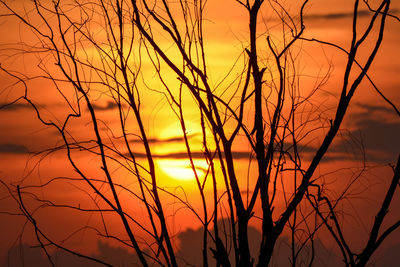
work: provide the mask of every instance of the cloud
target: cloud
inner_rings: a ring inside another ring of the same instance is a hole
[[[306,19],[311,20],[325,19],[326,20],[335,20],[340,19],[353,18],[353,12],[339,12],[335,13],[317,14],[307,14],[303,17]],[[358,13],[358,18],[371,16],[373,13],[372,11],[364,9],[365,10],[359,10]],[[399,9],[391,9],[390,12],[391,16],[399,13]]]
[[[203,246],[202,242],[203,238],[203,228],[202,227],[195,229],[188,229],[179,233],[177,236],[180,242],[179,250],[177,252],[179,262],[180,260],[180,265],[185,266],[202,266],[203,261],[202,252]],[[220,237],[224,245],[227,249],[229,254],[229,258],[232,264],[234,262],[234,258],[232,246],[227,238],[226,240],[225,236],[231,236],[230,220],[218,220],[219,233]],[[254,256],[257,251],[261,240],[261,233],[255,228],[249,225],[248,230],[249,239],[250,243],[249,246],[251,251]],[[214,258],[210,249],[208,249],[208,261],[210,266],[216,266],[216,262]],[[215,248],[215,244],[209,239],[208,247]],[[228,244],[225,242],[228,240]]]
[[[4,266],[13,266],[17,267],[21,266],[51,266],[48,260],[39,246],[29,246],[26,244],[21,244],[21,245],[13,247],[8,251],[8,259]],[[136,255],[121,247],[113,247],[104,242],[98,241],[97,245],[98,249],[98,252],[88,256],[95,258],[112,265],[113,266],[140,266],[139,261]],[[102,265],[93,261],[80,257],[74,255],[63,250],[58,250],[54,253],[50,255],[56,266],[93,267],[97,267]]]
[[[363,159],[363,147],[365,147],[367,156],[367,160],[375,162],[385,162],[392,161],[400,150],[400,145],[397,136],[400,135],[400,125],[394,124],[387,124],[381,123],[379,124],[367,124],[365,128],[352,132],[343,133],[341,137],[337,137],[337,141],[331,145],[327,153],[322,160],[326,162],[341,160],[353,160],[358,161]],[[152,154],[153,158],[158,159],[171,159],[180,160],[189,158],[186,151],[161,154]],[[298,150],[304,160],[312,160],[313,157],[317,149],[306,145],[298,145]],[[234,160],[247,160],[251,158],[255,158],[256,157],[249,152],[245,151],[234,151],[232,152]],[[200,151],[192,151],[191,155],[193,159],[205,159],[204,152]],[[134,154],[136,158],[145,158],[148,156],[144,153],[136,152]],[[293,149],[287,149],[288,153],[293,153]],[[378,128],[385,128],[385,131],[379,131]],[[128,157],[129,157],[129,154],[124,154]]]
[[[149,138],[147,139],[149,143],[175,143],[184,142],[184,137],[182,136],[175,136],[177,137],[172,137],[164,139],[156,138]],[[144,141],[141,139],[133,139],[128,142],[135,143],[141,143]],[[186,138],[190,139],[198,135],[199,134],[191,134],[186,136],[188,137]]]
[[[28,104],[26,103],[22,103],[16,102],[14,103],[0,103],[0,110],[3,111],[15,111],[24,109],[28,109],[32,107]]]
[[[177,252],[178,258],[182,266],[202,266],[202,250],[203,228],[198,228],[196,229],[188,229],[179,233],[177,236],[180,242],[180,247]],[[314,266],[327,266],[331,267],[340,265],[340,259],[335,252],[324,246],[324,244],[318,239],[314,239],[314,251],[315,253]],[[287,267],[292,266],[290,262],[291,252],[290,245],[291,243],[286,236],[283,236],[277,241],[270,265],[271,266]],[[218,220],[220,238],[228,250],[230,262],[234,264],[234,257],[232,245],[229,239],[225,238],[231,236],[230,222],[227,220]],[[251,255],[256,263],[258,260],[258,256],[261,240],[261,232],[254,227],[250,226],[248,228],[249,246]],[[311,248],[307,245],[298,256],[298,261],[309,262],[311,253]],[[215,266],[215,261],[210,250],[208,250],[208,261],[210,266]],[[215,244],[209,239],[208,247],[215,248]],[[297,249],[301,244],[296,244]],[[213,233],[215,231],[209,231]]]
[[[317,14],[306,14],[303,18],[310,20],[321,20],[319,19],[328,20],[333,20],[342,19],[353,18],[353,12],[339,12],[335,13]],[[359,10],[358,13],[358,18],[361,18],[371,16],[375,13],[372,13],[374,12],[367,9],[363,9],[365,10]],[[399,12],[399,10],[395,8],[392,8],[389,13],[392,16],[396,16]]]
[[[388,105],[386,106],[376,105],[361,103],[355,103],[355,107],[356,106],[360,108],[365,112],[365,111],[370,112],[382,112],[391,114],[395,112],[393,108],[389,107]]]
[[[365,152],[366,160],[379,163],[384,163],[391,162],[396,159],[400,150],[400,123],[398,122],[390,121],[383,116],[379,116],[375,114],[371,115],[372,111],[382,111],[387,114],[387,110],[386,107],[367,105],[362,108],[366,111],[350,116],[352,128],[348,131],[342,131],[341,134],[336,137],[336,141],[332,144],[327,155],[324,159],[325,161],[342,160],[362,160]]]
[[[364,160],[364,154],[367,161],[378,163],[385,163],[392,162],[397,159],[398,154],[400,151],[400,124],[399,119],[392,107],[388,105],[379,105],[367,103],[358,103],[353,104],[354,111],[347,116],[346,124],[335,138],[328,151],[322,160],[326,162],[347,160],[352,161],[357,161]],[[314,155],[310,153],[310,159]]]
[[[339,19],[352,18],[353,16],[353,12],[337,12],[337,13],[317,14],[309,14],[304,16],[305,19],[312,20],[322,19],[329,20]],[[364,17],[368,16],[372,14],[372,12],[367,10],[362,10],[358,11],[358,17]]]
[[[179,152],[174,152],[163,154],[152,154],[153,158],[164,159],[189,159],[187,151],[181,151]],[[249,160],[250,158],[255,159],[255,154],[248,151],[232,151],[232,155],[234,160]],[[308,158],[314,155],[310,153],[317,151],[311,146],[298,144],[297,147],[298,151]],[[168,139],[150,139],[149,142],[152,143],[175,142],[183,142],[183,138],[179,137],[176,137]],[[205,157],[203,151],[191,151],[191,157],[194,159],[204,159]],[[289,143],[284,144],[284,150],[288,151],[288,153],[293,153],[293,145]],[[136,158],[145,158],[148,156],[144,153],[136,152],[134,154]],[[143,141],[137,140],[132,142],[139,143]],[[131,157],[127,152],[124,156]],[[222,152],[223,157],[225,152]]]
[[[376,257],[376,265],[374,266],[398,266],[399,260],[400,243],[398,243],[393,246],[386,249],[385,249],[380,257]]]
[[[118,106],[115,102],[111,101],[108,101],[105,106],[92,103],[92,106],[95,110],[100,111],[104,111],[116,109],[118,108]]]
[[[189,157],[188,156],[187,152],[173,152],[175,153],[161,154],[152,154],[153,159],[154,158],[165,159],[186,159]],[[193,159],[204,159],[204,155],[203,152],[198,151],[196,152],[192,152],[191,154]],[[147,154],[143,153],[134,153],[134,156],[137,158],[146,158],[147,156]],[[128,157],[131,155],[127,154],[125,155]]]
[[[164,154],[152,154],[153,158],[164,159],[178,159],[176,160],[183,159],[188,159],[188,153],[184,151],[180,152],[176,152]],[[250,153],[249,152],[241,151],[235,151],[237,152],[232,152],[233,156],[233,158],[237,160],[244,159],[249,159],[250,155]],[[191,155],[193,159],[205,159],[204,152],[200,151],[193,151],[192,150]],[[135,157],[138,158],[145,158],[148,156],[144,153],[134,153]],[[124,154],[128,157],[131,156],[128,154]]]
[[[176,254],[180,266],[202,266],[202,249],[203,231],[201,227],[196,229],[188,229],[179,233],[177,236],[180,242],[180,246]],[[20,267],[25,266],[50,266],[50,264],[39,246],[30,246],[26,244],[21,244],[9,249],[7,258],[3,265],[8,266]],[[105,242],[98,241],[97,246],[97,251],[89,256],[119,267],[126,266],[141,266],[138,257],[133,253],[124,248],[111,246]],[[306,246],[298,256],[298,261],[309,262],[311,255],[315,256],[313,265],[330,267],[337,266],[341,266],[342,260],[333,250],[327,247],[318,239],[314,239],[313,255],[310,246]],[[288,267],[292,266],[290,262],[291,252],[290,245],[291,243],[287,236],[283,236],[277,240],[270,266]],[[91,267],[100,266],[98,263],[73,255],[62,250],[58,250],[50,255],[52,259],[58,266]],[[371,262],[375,262],[379,266],[397,266],[400,242],[383,250],[380,256],[374,256]],[[248,230],[250,251],[256,262],[261,238],[261,233],[256,228],[249,226]],[[220,220],[219,223],[220,235],[224,235],[225,230],[230,235],[229,222]],[[230,248],[230,259],[232,263],[234,262],[232,246],[226,246],[226,239],[222,236],[222,240],[225,246]],[[215,261],[212,257],[211,251],[208,250],[209,266],[215,266]],[[209,242],[208,247],[215,247],[215,245],[209,237]],[[296,248],[301,246],[296,243]]]
[[[22,154],[29,153],[29,150],[24,146],[19,144],[15,144],[9,143],[11,144],[0,144],[0,153],[5,154]]]
[[[357,127],[358,127],[361,133],[365,135],[365,143],[366,149],[370,151],[370,155],[371,159],[381,161],[379,160],[384,160],[391,159],[399,154],[400,148],[400,123],[388,122],[381,120],[368,119],[364,118],[357,123]]]
[[[352,125],[349,131],[344,130],[336,137],[334,142],[330,147],[327,154],[324,156],[323,161],[328,162],[340,160],[351,160],[356,161],[363,160],[365,151],[368,161],[379,162],[379,163],[392,161],[396,157],[400,150],[400,123],[388,121],[385,120],[381,113],[387,114],[392,111],[390,107],[367,104],[356,104],[359,108],[360,112],[351,115],[349,119]],[[299,143],[296,148],[304,160],[311,160],[317,151],[317,147],[306,144]],[[163,154],[153,154],[153,158],[164,159],[188,159],[187,151],[180,151]],[[232,151],[234,160],[246,160],[256,157],[248,151]],[[174,137],[166,139],[156,139],[158,138],[149,139],[149,143],[174,143],[184,142],[183,137]],[[192,151],[191,155],[193,159],[204,159],[204,153],[201,151]],[[289,153],[293,154],[293,143],[285,143],[282,148]],[[135,153],[136,158],[146,158],[146,153]],[[136,139],[130,142],[139,143],[143,141]]]

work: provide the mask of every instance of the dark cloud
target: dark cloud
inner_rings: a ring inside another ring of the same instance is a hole
[[[354,12],[349,12],[344,12],[327,13],[317,14],[319,13],[304,14],[303,19],[307,21],[322,20],[333,20],[348,19],[352,19],[354,14],[352,13]],[[372,13],[374,12],[367,9],[363,9],[358,11],[358,18],[362,18],[371,16],[375,13]],[[390,10],[390,15],[392,16],[396,16],[399,12],[399,10],[394,8]]]
[[[353,12],[339,12],[335,13],[317,14],[308,14],[304,16],[305,19],[312,20],[324,19],[325,20],[333,20],[340,19],[353,18]],[[368,10],[359,10],[358,13],[358,17],[366,17],[370,16],[374,13],[373,12]],[[395,15],[399,13],[399,10],[395,9],[390,10],[390,14]]]
[[[16,102],[14,103],[0,103],[0,110],[3,111],[15,111],[20,110],[32,108],[31,107],[29,104],[25,103],[22,103]]]
[[[188,154],[185,150],[180,152],[175,152],[164,154],[152,154],[153,158],[166,159],[188,159]],[[247,151],[233,151],[232,153],[234,160],[247,160],[251,158],[255,158],[255,155]],[[302,145],[298,144],[297,147],[299,153],[304,153],[305,157],[311,156],[311,152],[315,152],[317,150],[310,146],[306,145]],[[169,139],[150,139],[149,142],[152,143],[175,142],[180,142],[185,141],[180,137],[176,137]],[[191,151],[191,155],[193,159],[204,159],[205,157],[203,151]],[[293,153],[293,145],[289,143],[284,145],[284,150],[289,153]],[[135,157],[140,158],[145,158],[147,157],[145,153],[134,153]],[[133,142],[141,143],[141,140],[134,140]],[[125,155],[129,158],[129,153]],[[224,157],[224,152],[222,152],[222,153]]]
[[[390,114],[395,112],[393,108],[389,107],[389,105],[387,106],[374,105],[370,104],[361,103],[357,103],[354,105],[360,108],[364,110],[362,111],[373,112],[381,112],[388,113]]]
[[[188,158],[188,156],[187,152],[175,152],[177,153],[162,154],[154,155],[154,157],[159,158],[179,159],[184,159]],[[191,156],[196,159],[204,158],[204,156],[203,152],[199,151],[196,151],[191,153]]]
[[[400,152],[400,121],[393,108],[388,105],[379,105],[368,103],[354,103],[355,108],[353,113],[348,114],[346,124],[335,138],[323,160],[325,161],[348,160],[359,161],[365,159],[370,162],[383,163],[393,162],[397,157]]]
[[[304,16],[304,19],[309,20],[322,20],[320,19],[327,20],[333,20],[342,19],[353,18],[353,12],[338,12],[336,13],[316,14],[308,14]],[[373,12],[365,9],[363,10],[359,10],[358,13],[358,18],[367,17],[373,15]],[[398,9],[391,9],[390,12],[391,15],[396,15],[400,12],[399,11]]]
[[[387,113],[391,109],[383,106],[365,105],[358,104],[362,109],[370,112],[365,112],[359,113],[350,117],[352,121],[352,131],[343,131],[336,137],[334,142],[330,147],[327,153],[322,160],[326,162],[341,160],[362,160],[366,151],[367,161],[380,162],[391,162],[397,155],[400,151],[400,123],[398,123],[370,118],[372,110],[377,111],[381,111]],[[317,150],[317,148],[307,144],[297,144],[297,149],[301,156],[306,160],[311,160]],[[164,154],[153,154],[153,158],[166,159],[188,159],[187,151],[180,152],[176,152]],[[235,160],[246,160],[255,157],[248,151],[232,151]],[[167,139],[150,139],[149,142],[154,143],[183,142],[183,137],[175,137]],[[191,155],[193,159],[204,159],[204,153],[201,151],[193,151]],[[293,154],[293,144],[286,142],[283,146],[284,151]],[[146,158],[146,153],[135,153],[136,158]],[[142,142],[139,140],[133,140],[132,142]]]
[[[374,266],[399,266],[399,259],[400,243],[396,243],[393,247],[390,247],[385,250],[384,251],[380,257],[376,259],[376,265]]]
[[[365,146],[369,153],[372,160],[378,161],[392,159],[396,157],[400,151],[400,123],[388,122],[381,120],[374,120],[362,119],[356,124],[362,134],[365,135]]]
[[[51,265],[39,246],[29,246],[26,244],[20,244],[22,245],[11,248],[8,253],[8,258],[6,264],[3,266],[12,266],[16,267],[29,266],[39,266],[46,267]],[[126,266],[140,266],[138,258],[135,254],[131,253],[127,250],[119,247],[113,247],[104,242],[99,241],[97,244],[98,248],[98,252],[90,255],[89,256],[100,260],[113,266],[117,266],[121,267]],[[88,259],[76,256],[63,250],[59,250],[51,255],[51,257],[56,266],[69,267],[69,266],[80,267],[98,267],[103,265]]]
[[[303,19],[310,20],[333,20],[342,19],[353,18],[353,12],[336,12],[336,13],[316,14],[306,14]],[[358,13],[358,18],[367,17],[373,15],[372,11],[367,10],[363,9],[365,10],[359,10]],[[393,8],[390,12],[391,15],[395,15],[399,13],[399,10]]]
[[[397,136],[400,136],[400,126],[395,124],[388,124],[380,123],[388,130],[384,131],[376,130],[382,127],[378,124],[372,125],[367,124],[366,128],[358,130],[354,132],[342,133],[342,136],[338,136],[337,141],[333,143],[324,157],[323,160],[325,162],[341,160],[362,160],[364,150],[365,148],[367,160],[377,162],[391,162],[400,150],[400,145]],[[153,158],[160,159],[188,159],[188,153],[183,151],[164,154],[152,154]],[[316,148],[304,145],[298,145],[298,150],[301,156],[306,160],[311,160],[317,150]],[[236,151],[232,152],[234,160],[247,160],[256,157],[249,152],[245,151]],[[191,155],[193,159],[204,159],[205,157],[203,151],[193,151]],[[136,158],[145,158],[147,157],[145,153],[134,153]],[[285,150],[289,153],[293,153],[293,148],[288,148]],[[130,157],[127,153],[126,157]]]
[[[188,229],[179,233],[177,236],[180,242],[180,246],[176,253],[179,265],[182,266],[202,266],[202,251],[203,229],[199,228],[196,229]],[[51,265],[42,250],[39,246],[30,246],[26,244],[21,244],[8,250],[6,262],[0,263],[4,266],[22,267],[23,266],[41,266],[46,267]],[[106,243],[99,241],[97,244],[97,252],[90,255],[89,256],[100,260],[113,266],[141,266],[137,256],[124,248],[118,247],[113,247]],[[341,266],[342,262],[341,258],[334,251],[327,247],[318,239],[314,239],[313,252],[309,246],[304,247],[298,256],[298,260],[302,262],[309,262],[311,255],[315,256],[313,266],[324,266],[328,267]],[[100,264],[81,257],[76,256],[62,250],[58,250],[50,255],[56,266],[93,267],[104,266]],[[290,262],[291,252],[290,246],[291,242],[285,235],[277,240],[270,266],[288,267],[292,266]],[[386,248],[379,257],[375,257],[371,260],[379,266],[397,266],[400,243],[398,243],[393,246]],[[258,255],[261,238],[261,233],[256,228],[249,226],[248,231],[250,252],[256,263],[258,260],[257,255]],[[226,244],[225,232],[229,237],[230,233],[229,222],[220,220],[219,227],[222,243],[228,248],[229,258],[233,264],[234,258],[232,244]],[[208,250],[208,258],[210,266],[215,266],[215,261],[210,250]],[[214,249],[215,245],[210,238],[208,246]],[[296,248],[300,247],[300,244],[296,244]]]
[[[117,109],[118,107],[117,103],[116,103],[112,101],[108,101],[105,106],[92,103],[92,106],[95,110],[100,111],[104,111]]]
[[[25,146],[17,144],[0,144],[0,153],[7,154],[24,154],[29,152],[29,151]]]
[[[186,152],[173,152],[175,153],[161,154],[152,154],[153,158],[164,159],[188,159],[188,153]],[[247,152],[241,152],[237,151],[232,153],[234,158],[238,160],[243,159],[249,159],[251,153]],[[203,159],[205,158],[204,153],[205,152],[199,151],[195,151],[191,152],[192,159]],[[148,156],[144,153],[134,153],[135,157],[140,158],[145,158]],[[126,154],[127,157],[129,157],[129,154]]]
[[[309,14],[304,16],[305,19],[312,20],[322,19],[329,20],[339,19],[352,18],[353,16],[353,12],[340,12],[336,13],[318,14]],[[367,10],[361,10],[359,11],[358,12],[358,17],[364,17],[368,16],[372,14],[373,13]]]
[[[203,231],[202,227],[197,229],[188,229],[178,234],[178,238],[180,242],[180,248],[177,253],[178,257],[182,266],[202,266],[202,245]],[[326,267],[340,266],[340,260],[335,253],[324,246],[320,240],[316,239],[314,241],[314,250],[315,254],[314,265],[317,266],[328,266]],[[271,266],[287,267],[292,266],[290,259],[291,252],[289,239],[285,236],[282,236],[277,242],[270,265]],[[250,252],[255,262],[257,262],[261,239],[261,233],[255,227],[249,226],[248,232]],[[232,244],[227,243],[225,236],[230,236],[231,234],[230,224],[228,220],[220,220],[218,224],[222,241],[227,249],[228,247],[229,258],[232,264],[234,262],[234,258]],[[305,247],[302,253],[299,254],[299,261],[309,262],[311,249],[309,247]],[[216,262],[212,256],[211,249],[208,252],[208,260],[210,266],[215,266]],[[210,239],[209,242],[208,247],[214,248],[215,246]],[[296,247],[300,247],[300,245],[296,243]]]
[[[186,159],[188,158],[188,154],[185,152],[174,152],[176,153],[160,154],[152,154],[153,158],[166,159]],[[203,159],[204,157],[204,156],[203,152],[192,152],[192,158],[197,159]],[[144,153],[134,153],[134,156],[137,158],[145,158],[148,156]],[[127,154],[125,155],[129,157],[129,154]]]
[[[352,122],[353,126],[351,131],[344,131],[336,137],[336,141],[331,146],[326,157],[323,159],[326,161],[341,160],[362,160],[364,156],[363,153],[365,153],[366,160],[379,163],[384,163],[391,162],[396,159],[400,151],[400,122],[386,121],[383,115],[380,120],[377,118],[371,118],[369,113],[360,113],[351,117],[354,122]],[[385,108],[375,107],[371,107],[375,110],[385,110]]]
[[[168,139],[155,138],[151,138],[147,139],[149,143],[172,143],[177,142],[175,143],[184,142],[184,137],[182,136],[175,136],[177,137],[166,138]],[[141,143],[144,141],[141,139],[133,139],[129,141],[132,143]],[[198,135],[199,134],[190,134],[192,135],[187,135],[187,138],[190,139]]]

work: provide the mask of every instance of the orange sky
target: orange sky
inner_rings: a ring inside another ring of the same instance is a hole
[[[53,177],[76,175],[66,161],[65,154],[58,152],[47,157],[27,155],[27,151],[36,152],[63,144],[55,130],[40,124],[35,114],[22,100],[0,110],[0,179],[8,185],[23,180],[23,186],[44,183]],[[192,174],[186,174],[188,161],[181,156],[185,149],[182,140],[182,130],[164,95],[157,92],[164,90],[151,68],[149,59],[142,61],[142,74],[138,82],[149,87],[142,94],[141,110],[146,129],[152,139],[151,145],[156,158],[156,167],[160,176],[159,185],[188,200],[197,209],[201,201]],[[343,126],[357,137],[362,136],[370,166],[374,166],[363,181],[373,181],[374,189],[362,183],[354,191],[369,197],[370,201],[358,203],[361,217],[369,215],[368,205],[379,207],[373,200],[385,187],[385,177],[390,177],[390,171],[386,164],[394,161],[400,149],[400,143],[396,137],[400,135],[399,118],[368,83],[364,82],[355,96]],[[230,95],[243,65],[243,60],[240,56],[247,44],[247,18],[241,6],[232,1],[209,1],[205,14],[205,44],[210,84],[218,90],[227,90],[225,96]],[[305,43],[301,45],[305,52],[298,67],[301,78],[302,92],[308,92],[315,84],[315,78],[328,72],[330,63],[333,67],[329,80],[317,96],[317,100],[322,103],[321,108],[329,115],[337,100],[345,62],[345,55],[333,49],[314,43]],[[315,37],[347,47],[351,34],[351,7],[348,0],[333,1],[312,1],[305,12],[306,37]],[[388,18],[385,39],[370,72],[371,77],[380,90],[398,107],[400,106],[399,79],[400,66],[398,45],[400,41],[400,21]],[[5,67],[11,67],[23,73],[38,74],[37,63],[38,58],[33,55],[19,55],[9,58],[11,51],[3,49],[20,40],[32,42],[32,34],[9,17],[0,17],[0,63]],[[343,170],[328,174],[333,170],[351,166],[357,168],[362,166],[344,148],[350,136],[344,130],[335,141],[327,159],[318,171],[317,175],[325,175],[326,182],[334,184],[335,189],[344,185],[338,178],[342,176],[351,177],[351,170]],[[38,79],[30,83],[29,95],[40,107],[46,120],[61,121],[65,119],[69,107],[55,89],[54,84]],[[103,133],[119,135],[117,107],[111,103],[109,95],[101,93],[101,89],[93,89],[91,93],[98,116],[108,128],[101,124]],[[55,184],[36,192],[42,196],[76,204],[90,201],[89,196],[82,193],[83,185],[75,186],[71,183]],[[190,94],[183,94],[186,104],[184,113],[191,150],[198,153],[202,150],[200,120]],[[12,247],[23,224],[21,218],[0,213],[0,228],[4,237],[0,243],[0,263],[4,258],[5,252]],[[166,196],[166,209],[175,232],[200,225],[195,217],[180,204]],[[62,212],[54,211],[51,215],[43,214],[45,228],[55,235],[70,232],[77,228],[82,218],[72,213],[68,224],[63,224]],[[13,82],[4,72],[0,72],[0,78],[3,82],[0,92],[0,104],[5,104],[19,97],[23,92],[22,86],[8,87]],[[248,171],[248,161],[245,154],[250,148],[240,140],[233,145],[238,157],[236,167],[238,173],[244,177],[255,172],[254,165]],[[70,130],[72,135],[81,140],[92,138],[85,105],[80,107],[86,115],[82,118],[71,122]],[[99,176],[99,163],[95,156],[83,152],[76,153],[78,161],[90,175]],[[137,191],[137,182],[122,169],[112,165],[119,183]],[[278,46],[280,28],[275,26],[276,22],[270,20],[271,11],[265,8],[260,19],[260,32],[263,20],[270,27],[269,34],[276,37]],[[8,195],[4,187],[0,187],[0,211],[14,212],[16,207],[10,199],[2,197]],[[320,142],[321,131],[309,138],[304,154],[309,153]],[[348,230],[364,234],[368,227],[360,226],[363,221],[355,218]],[[78,107],[68,85],[59,83],[74,108]],[[171,88],[180,86],[176,76],[167,73],[165,81]],[[160,33],[158,41],[174,57],[174,52],[167,40]],[[196,159],[199,176],[203,175],[206,164],[203,159]],[[132,136],[131,140],[139,154],[144,152],[136,137]],[[55,72],[54,60],[50,57],[44,59],[49,70]],[[399,233],[387,243],[386,248],[398,244]],[[138,205],[128,205],[136,215],[144,211]],[[84,220],[89,224],[96,224],[100,218],[88,216]],[[259,36],[259,47],[266,45],[266,32]],[[400,2],[393,2],[392,7],[395,12],[400,12]],[[249,182],[252,189],[252,180],[242,179],[243,189]],[[78,246],[82,237],[78,237],[71,242]],[[61,230],[52,228],[52,223],[62,225]],[[25,240],[32,239],[32,233],[27,232]],[[400,206],[398,193],[394,208]],[[131,125],[128,130],[137,131],[137,127]],[[93,51],[88,49],[87,55],[90,59]],[[100,62],[99,58],[93,57],[91,62]],[[245,115],[252,120],[250,109]],[[291,10],[294,14],[298,7],[292,6]],[[232,69],[228,79],[223,78]],[[220,177],[217,183],[224,183]],[[343,205],[351,211],[351,206]],[[265,63],[269,60],[265,54]],[[113,231],[120,231],[116,226]],[[361,16],[363,22],[367,17]],[[2,6],[0,12],[5,13]],[[147,219],[139,216],[139,220]],[[207,186],[211,189],[210,181]],[[61,75],[58,70],[56,76]]]

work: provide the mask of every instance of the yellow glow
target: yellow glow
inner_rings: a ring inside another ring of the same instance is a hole
[[[164,159],[162,159],[157,161],[157,163],[162,172],[163,172],[171,178],[179,180],[185,180],[187,181],[195,179],[195,174],[190,164],[189,160]],[[196,172],[200,180],[204,177],[205,173],[205,168],[208,166],[204,160],[197,160],[193,163],[195,164]]]
[[[174,155],[169,158],[161,158],[157,160],[157,164],[160,170],[170,178],[183,181],[194,181],[196,172],[199,179],[203,181],[208,166],[205,160],[196,158],[193,159],[195,167],[195,173],[188,158],[182,157],[186,151],[186,147],[183,141],[175,141],[173,142],[166,142],[158,144],[154,148],[155,153],[161,155],[167,155],[176,153],[180,154],[179,158],[174,158]],[[202,145],[200,136],[201,132],[200,124],[189,120],[186,123],[188,140],[192,152],[200,152]],[[183,138],[182,128],[178,122],[174,122],[169,124],[158,133],[159,139],[179,138]]]

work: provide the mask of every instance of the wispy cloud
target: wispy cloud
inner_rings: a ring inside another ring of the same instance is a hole
[[[388,113],[390,114],[395,112],[394,109],[388,106],[377,105],[361,103],[356,103],[355,106],[356,106],[364,110],[364,111],[373,112],[377,111],[380,112]]]
[[[352,116],[353,124],[351,131],[346,132],[342,132],[341,137],[337,142],[333,144],[329,150],[329,156],[326,160],[344,159],[355,160],[359,160],[363,158],[364,151],[367,161],[380,162],[389,162],[395,160],[400,150],[400,123],[397,121],[392,121],[386,120],[384,116],[376,117],[377,116],[371,117],[371,110],[388,112],[385,107],[371,105],[362,108],[366,109],[362,112]]]
[[[155,154],[151,155],[155,158],[164,159],[188,159],[189,157],[187,152],[186,151],[182,151],[180,152],[176,152],[161,154]],[[248,151],[234,151],[233,150],[232,155],[235,160],[240,160],[244,159],[247,160],[251,158],[255,158],[255,157],[254,153],[253,155]],[[192,151],[190,156],[194,159],[205,159],[205,157],[204,152],[200,151]],[[315,151],[315,149],[311,147],[307,146],[302,146],[298,146],[299,151],[306,154],[307,155],[314,151]],[[140,158],[144,158],[148,156],[144,153],[134,153],[135,157]],[[294,149],[287,149],[292,151]],[[129,156],[128,153],[127,156]]]
[[[0,103],[0,111],[15,111],[24,109],[28,109],[32,107],[29,104],[25,103],[21,103],[17,102],[13,103],[8,103],[2,102],[4,103]]]
[[[115,102],[111,101],[109,101],[105,104],[107,105],[100,105],[92,103],[93,108],[98,111],[102,111],[113,110],[118,108],[118,106]]]
[[[399,153],[400,149],[400,123],[388,121],[371,116],[372,111],[388,113],[391,109],[383,106],[365,105],[358,104],[362,112],[358,113],[352,117],[352,129],[347,132],[343,131],[336,139],[329,149],[323,160],[326,162],[341,160],[362,160],[365,152],[368,160],[376,162],[385,162],[389,161]],[[316,147],[306,144],[297,144],[297,151],[307,160],[311,160],[317,151]],[[153,157],[159,159],[188,159],[189,157],[186,151],[179,151],[162,154],[152,154]],[[174,137],[166,139],[160,139],[154,138],[149,140],[150,143],[179,143],[183,141],[183,137]],[[233,151],[233,156],[235,160],[245,160],[255,157],[248,151]],[[204,159],[206,155],[201,151],[192,151],[191,156],[194,159]],[[285,143],[282,149],[288,153],[293,153],[293,144],[289,143]],[[146,158],[146,153],[135,153],[136,158]],[[131,141],[137,143],[143,142],[140,140],[136,139]]]
[[[304,16],[305,19],[310,20],[317,20],[321,19],[328,20],[333,20],[351,18],[354,16],[353,12],[335,12],[335,13],[315,14],[308,14]],[[358,13],[358,18],[371,16],[374,12],[367,10],[359,10]],[[396,9],[393,9],[389,12],[393,15],[394,15],[400,12]]]
[[[351,12],[336,12],[336,13],[316,14],[309,14],[304,16],[305,19],[312,20],[322,19],[329,20],[340,19],[351,18],[353,17],[353,13]],[[364,17],[368,16],[372,14],[370,11],[366,10],[360,10],[358,13],[358,17]]]
[[[176,160],[183,159],[188,159],[189,157],[187,152],[171,152],[173,153],[159,154],[152,154],[153,159],[154,158],[163,159],[178,159]],[[238,152],[233,152],[233,155],[234,159],[247,159],[251,156],[249,152],[242,152],[236,151]],[[194,159],[205,159],[205,157],[204,152],[200,151],[193,151],[195,152],[191,152],[191,157]],[[145,158],[148,156],[144,153],[134,153],[135,157],[140,158]],[[127,153],[126,156],[130,156]]]
[[[165,138],[167,139],[157,138],[149,138],[148,141],[150,143],[177,143],[185,141],[183,136],[174,136],[176,137]],[[141,143],[144,141],[141,139],[133,139],[129,141],[132,143]],[[190,139],[198,135],[199,134],[191,134],[186,136]]]
[[[8,144],[0,144],[0,154],[24,154],[29,152],[29,151],[25,146],[18,144],[14,144],[10,143]]]

